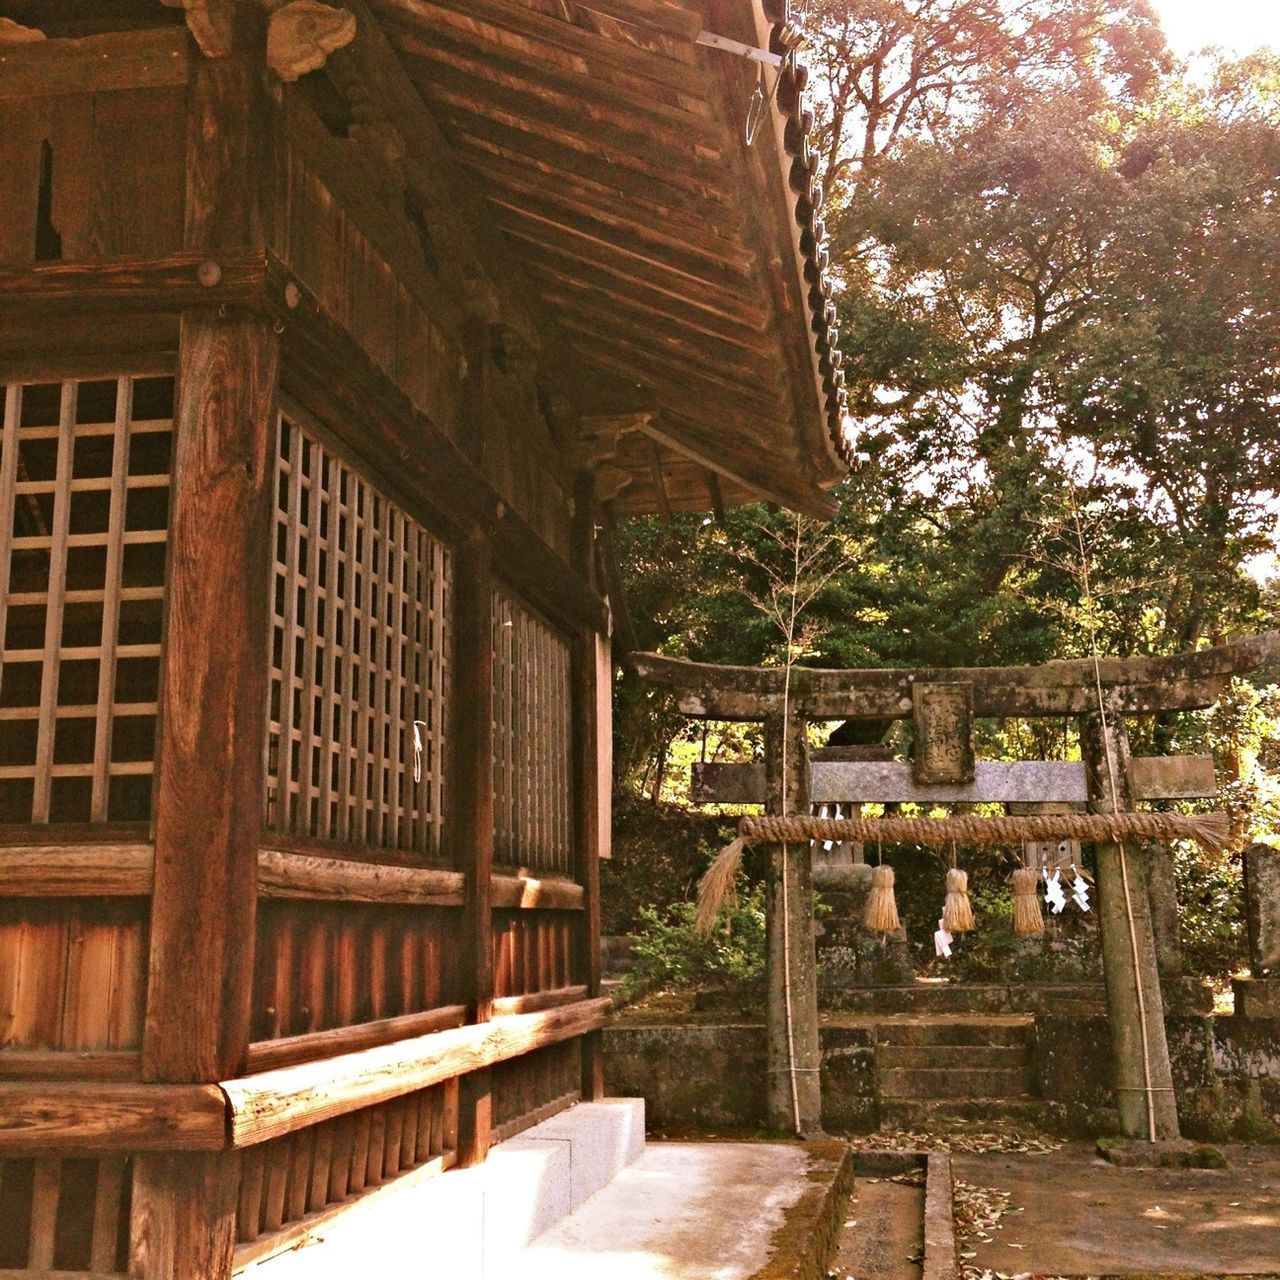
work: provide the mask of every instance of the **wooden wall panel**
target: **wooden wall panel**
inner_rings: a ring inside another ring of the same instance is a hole
[[[36,1272],[43,1276],[57,1271],[108,1275],[126,1270],[132,1170],[128,1157],[64,1158],[46,1155],[0,1159],[0,1269]]]
[[[368,191],[361,193],[364,217],[352,207],[351,190],[335,193],[329,182],[346,171],[349,183],[360,181],[350,166],[357,161],[350,144],[331,138],[301,104],[293,103],[285,113],[293,135],[281,138],[272,166],[275,208],[268,228],[269,248],[316,298],[327,314],[351,333],[378,366],[402,388],[413,404],[455,439],[459,417],[460,349],[447,335],[447,329],[406,280],[426,273],[424,264],[410,270],[404,260],[418,252],[402,238],[406,223],[373,206]],[[390,235],[398,243],[383,250],[383,240]]]
[[[459,1002],[460,977],[456,961],[459,912],[455,909],[382,906],[286,901],[260,903],[255,964],[252,1040],[261,1041],[424,1011]]]
[[[0,266],[24,267],[39,259],[75,260],[124,255],[163,255],[182,246],[184,183],[185,91],[178,88],[145,88],[0,99]],[[40,203],[42,172],[46,182],[45,216],[60,243],[55,254],[46,235],[37,254],[37,210]]]
[[[581,921],[581,912],[517,911],[495,911],[493,918],[494,995],[499,998],[549,991],[571,986],[578,980],[574,960],[574,940]]]
[[[250,1148],[242,1154],[237,1226],[236,1267],[298,1245],[334,1208],[402,1173],[434,1162],[440,1170],[451,1166],[457,1157],[457,1080],[324,1122]]]
[[[502,1063],[493,1068],[492,1079],[495,1142],[504,1140],[564,1109],[580,1099],[582,1075],[582,1040],[572,1040],[536,1051],[521,1058]]]
[[[139,900],[23,900],[0,901],[0,1053],[7,1049],[81,1051],[138,1049],[140,1042],[145,993],[147,944],[146,904]]]

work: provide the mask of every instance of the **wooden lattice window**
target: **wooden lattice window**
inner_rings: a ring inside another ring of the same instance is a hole
[[[318,839],[440,856],[441,845],[448,637],[447,614],[450,566],[447,548],[289,417],[281,415],[278,434],[266,821],[269,829]]]
[[[494,717],[495,861],[504,865],[571,874],[573,869],[571,790],[571,658],[569,644],[559,633],[501,589],[493,599],[494,655]]]
[[[6,387],[0,443],[0,823],[142,821],[150,817],[172,446],[173,379],[122,376],[108,380],[50,382]]]

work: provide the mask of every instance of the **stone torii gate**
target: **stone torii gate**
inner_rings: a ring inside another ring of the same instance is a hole
[[[713,720],[764,722],[765,763],[702,771],[697,799],[764,804],[768,814],[809,814],[811,801],[921,800],[941,803],[1085,801],[1093,813],[1133,812],[1138,801],[1214,793],[1211,763],[1195,757],[1132,759],[1124,717],[1208,708],[1231,678],[1256,670],[1280,644],[1280,633],[1272,633],[1172,657],[1063,661],[1024,667],[832,670],[717,666],[641,653],[629,659],[644,683],[673,693],[683,714]],[[1147,868],[1148,851],[1140,845],[1096,844],[1100,928],[1117,1108],[1125,1137],[1176,1139],[1179,1131],[1164,1022],[1164,1006]],[[807,848],[797,857],[771,844],[766,891],[768,923],[767,1108],[773,1127],[813,1134],[822,1129],[812,868]],[[1005,764],[975,760],[972,726],[977,717],[1073,717],[1078,719],[1083,762]],[[806,730],[809,721],[912,719],[914,734],[912,763],[809,760]]]

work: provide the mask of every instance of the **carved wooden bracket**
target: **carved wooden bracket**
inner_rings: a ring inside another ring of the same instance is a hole
[[[208,57],[226,57],[233,48],[235,0],[161,0],[167,7],[185,9],[186,24],[202,53]]]
[[[30,43],[46,39],[43,32],[37,29],[24,26],[12,19],[0,16],[0,45],[8,45]]]
[[[330,53],[347,45],[356,37],[356,17],[346,10],[322,3],[318,0],[291,0],[272,11],[268,20],[267,63],[281,81],[291,82],[323,66]]]
[[[344,9],[314,0],[258,0],[268,12],[267,62],[281,81],[291,82],[323,66],[329,54],[352,42],[356,33],[356,17]],[[202,52],[209,58],[225,57],[231,52],[234,42],[236,0],[161,0],[167,7],[184,9],[187,25]]]

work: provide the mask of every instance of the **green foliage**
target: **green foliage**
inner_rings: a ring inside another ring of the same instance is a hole
[[[669,906],[692,900],[698,880],[716,852],[733,838],[733,822],[666,805],[655,805],[623,792],[613,799],[613,857],[601,863],[602,932],[607,935],[632,933],[639,927],[642,907],[652,907],[664,913]]]
[[[1188,974],[1221,979],[1242,971],[1247,964],[1247,952],[1242,923],[1243,905],[1242,871],[1238,855],[1209,853],[1193,845],[1178,843],[1173,849],[1184,969]]]
[[[639,930],[633,941],[634,966],[626,981],[631,991],[658,985],[697,989],[712,989],[738,1001],[749,1002],[761,994],[765,975],[766,951],[764,887],[757,885],[748,889],[740,876],[737,901],[727,909],[709,937],[696,932],[694,925],[695,904],[686,901],[665,908],[645,907],[639,911]]]

